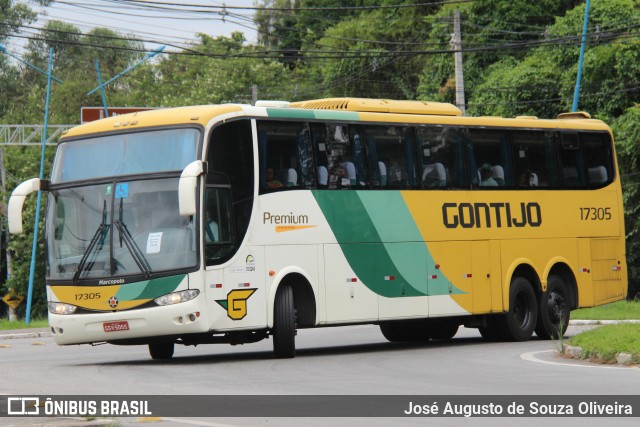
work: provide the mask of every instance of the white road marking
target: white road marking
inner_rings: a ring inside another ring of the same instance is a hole
[[[557,362],[539,359],[536,355],[542,353],[546,353],[553,352],[556,350],[547,350],[543,351],[539,351],[531,352],[524,353],[520,355],[521,358],[528,361],[546,364],[584,368],[616,369],[638,369],[637,367],[631,366],[618,366],[620,365],[613,366],[598,364],[595,363],[591,364],[580,364],[568,362]],[[565,360],[571,360],[570,358]]]

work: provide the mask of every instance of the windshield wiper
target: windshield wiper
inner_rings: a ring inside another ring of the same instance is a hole
[[[88,259],[97,243],[98,247],[96,254],[103,248],[104,241],[110,227],[106,222],[106,199],[103,203],[102,221],[93,236],[77,267],[72,280],[74,284],[78,281]],[[85,271],[89,271],[92,269],[94,262],[91,262]]]
[[[152,274],[151,268],[146,258],[131,235],[123,221],[123,199],[120,199],[119,215],[119,219],[114,221],[114,225],[119,232],[120,244],[121,248],[123,241],[139,269],[148,277]]]

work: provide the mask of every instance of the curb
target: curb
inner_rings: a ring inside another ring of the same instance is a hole
[[[624,366],[631,366],[638,365],[638,361],[640,360],[640,354],[632,354],[623,352],[617,353],[612,357],[603,357],[596,353],[592,353],[578,346],[572,346],[567,344],[563,344],[562,349],[561,356],[567,358],[580,359],[602,364],[614,364]]]
[[[625,323],[636,324],[640,323],[640,319],[629,319],[627,320],[570,320],[568,325],[575,325],[573,326],[584,325],[605,325]]]
[[[47,330],[34,330],[30,331],[26,330],[29,332],[14,332],[4,333],[0,332],[0,340],[6,340],[27,338],[31,338],[50,337],[52,336],[51,332]]]

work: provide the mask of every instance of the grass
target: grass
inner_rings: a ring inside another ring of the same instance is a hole
[[[26,329],[29,328],[36,328],[49,327],[47,319],[32,319],[28,325],[22,320],[14,321],[10,321],[7,319],[0,319],[0,330]]]
[[[604,361],[612,361],[618,353],[628,353],[634,355],[635,362],[640,362],[640,324],[618,324],[606,325],[580,333],[567,341],[569,345],[583,348],[583,356]],[[590,320],[625,320],[640,319],[640,300],[630,301],[624,300],[596,307],[576,310],[571,313],[571,319]]]
[[[600,359],[613,359],[619,352],[628,353],[634,355],[635,362],[640,362],[640,324],[614,324],[599,327],[579,334],[569,339],[569,345],[581,347],[588,356]]]
[[[598,307],[579,309],[571,312],[571,319],[574,320],[578,319],[585,320],[621,320],[640,319],[640,300],[628,301],[624,300],[613,303],[604,305]]]

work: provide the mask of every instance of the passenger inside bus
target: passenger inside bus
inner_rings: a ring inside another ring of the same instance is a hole
[[[493,169],[491,165],[485,162],[479,170],[480,174],[480,186],[493,187],[497,187],[498,185],[497,181],[493,177]]]
[[[282,188],[283,186],[282,182],[276,179],[275,178],[274,168],[268,167],[266,170],[266,182],[267,186],[269,189],[273,189]]]

